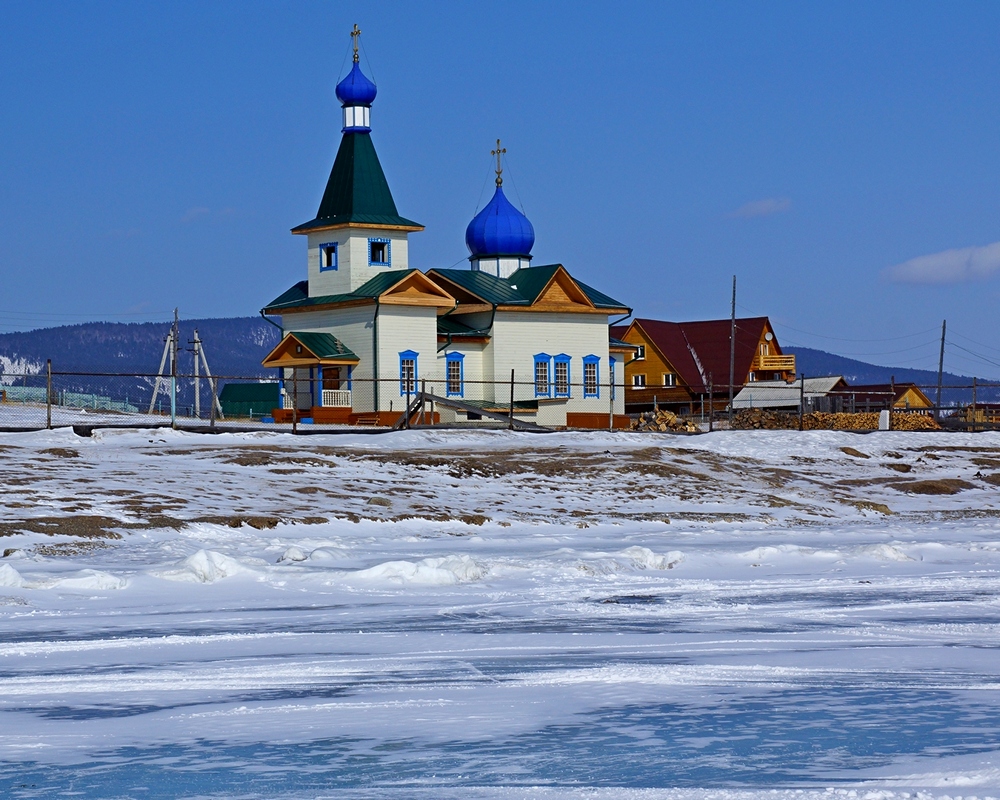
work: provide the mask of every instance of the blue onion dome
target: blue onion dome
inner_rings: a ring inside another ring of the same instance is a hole
[[[376,85],[363,74],[357,61],[355,61],[350,72],[336,87],[336,96],[342,103],[344,107],[353,106],[369,107],[376,97],[377,91]]]
[[[467,227],[466,234],[466,243],[473,256],[492,256],[496,255],[529,256],[535,237],[533,227],[529,220],[508,201],[504,194],[502,187],[498,185],[493,197],[483,210],[477,214]]]

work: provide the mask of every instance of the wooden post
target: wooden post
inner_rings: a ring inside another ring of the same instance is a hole
[[[292,430],[293,434],[297,434],[297,425],[298,409],[297,405],[298,399],[298,393],[297,389],[298,385],[297,367],[292,367],[293,398],[292,419]]]
[[[800,373],[800,393],[799,412],[798,427],[799,431],[803,431],[804,427],[804,379],[805,381],[804,373]]]
[[[209,384],[212,395],[212,400],[210,406],[210,427],[214,432],[216,425],[216,381],[214,377],[209,377]]]
[[[714,394],[713,377],[711,373],[709,375],[708,391],[709,397],[709,432],[713,432],[714,416]]]
[[[736,277],[734,274],[733,278],[732,297],[731,320],[730,343],[730,358],[729,381],[729,406],[728,417],[730,430],[732,428],[734,408],[733,410],[735,367],[736,302]]]
[[[46,364],[47,386],[46,392],[47,420],[46,429],[52,429],[52,380],[51,359],[47,359]]]
[[[193,345],[194,387],[194,416],[200,420],[200,365],[199,342],[198,330],[194,329]]]
[[[888,430],[892,430],[892,415],[895,402],[895,379],[894,375],[891,375],[890,380],[890,392],[889,407]]]
[[[513,368],[511,371],[510,386],[509,418],[509,430],[514,430],[514,408],[515,386],[515,372]]]
[[[942,397],[943,363],[944,357],[946,330],[946,319],[942,324],[942,328],[937,385],[936,405],[935,414],[935,421],[940,419]]]
[[[425,425],[426,423],[425,411],[426,407],[426,379],[421,379],[420,401],[421,399],[419,422],[420,425]]]
[[[406,378],[406,405],[404,413],[405,413],[405,425],[406,429],[410,429],[410,418],[411,396],[411,385],[408,375]]]
[[[977,417],[976,413],[977,397],[977,378],[974,376],[972,386],[972,419],[971,421],[972,425],[971,429],[974,433],[977,429]]]
[[[434,419],[434,401],[433,397],[434,395],[434,386],[431,387],[430,412],[430,420],[429,424],[432,426],[435,424]]]
[[[178,341],[179,337],[178,330],[178,308],[174,309],[174,321],[171,333],[171,366],[170,392],[171,414],[171,427],[176,430],[177,424],[176,414],[177,410],[176,402],[177,400],[177,359]]]
[[[608,374],[609,372],[609,388],[608,392],[609,404],[609,431],[614,431],[614,376],[609,367]]]

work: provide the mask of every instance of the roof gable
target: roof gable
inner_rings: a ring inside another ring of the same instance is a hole
[[[413,270],[379,296],[380,302],[386,304],[421,306],[428,306],[440,308],[454,308],[456,304],[455,298],[429,278],[419,271]]]
[[[360,359],[336,337],[328,333],[304,332],[287,332],[278,345],[261,361],[264,367],[285,367],[313,365],[317,363],[342,364],[356,364]]]
[[[697,392],[707,392],[709,381],[716,387],[728,385],[730,365],[730,336],[732,321],[728,319],[677,323],[650,319],[635,319],[629,329],[638,325],[650,343],[654,344],[664,359],[673,365],[685,383]],[[768,321],[766,317],[737,319],[734,354],[734,381],[741,385],[751,368],[761,338]]]

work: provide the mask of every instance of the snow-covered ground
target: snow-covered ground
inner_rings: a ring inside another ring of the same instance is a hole
[[[170,431],[96,431],[91,439],[60,430],[0,435],[0,795],[12,797],[209,797],[588,798],[772,800],[1000,796],[1000,434],[728,432],[693,437],[441,431],[305,437],[268,433],[207,436]]]

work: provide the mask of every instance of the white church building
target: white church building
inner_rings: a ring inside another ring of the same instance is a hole
[[[466,242],[471,254],[469,268],[420,271],[409,266],[408,235],[424,229],[419,223],[399,215],[371,139],[371,107],[377,88],[359,69],[356,28],[352,70],[335,88],[343,109],[342,140],[316,217],[291,231],[306,238],[308,275],[261,309],[264,316],[280,317],[283,338],[262,364],[279,370],[283,408],[274,410],[275,421],[289,421],[293,416],[318,423],[396,423],[409,398],[422,388],[436,396],[435,419],[454,423],[481,418],[481,413],[509,413],[513,381],[515,417],[549,427],[624,427],[624,365],[635,348],[609,337],[609,324],[632,313],[623,303],[573,278],[563,265],[531,266],[534,231],[529,220],[506,199],[502,185],[502,151],[498,140],[496,189],[492,199],[467,227]]]

